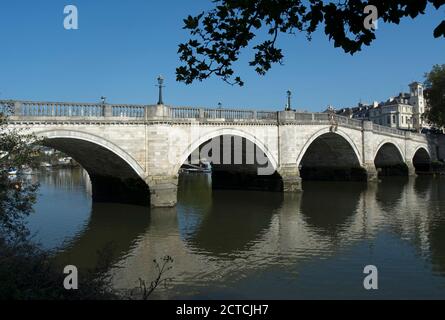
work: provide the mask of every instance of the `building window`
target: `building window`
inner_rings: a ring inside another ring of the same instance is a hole
[[[392,117],[392,121],[395,125],[396,121],[396,117],[394,114]]]

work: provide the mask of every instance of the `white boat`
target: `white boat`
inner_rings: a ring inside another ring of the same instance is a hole
[[[212,171],[211,163],[207,161],[201,161],[199,165],[192,165],[194,164],[185,163],[181,168],[181,172],[186,173],[211,173]]]
[[[18,170],[15,168],[12,167],[8,169],[8,175],[9,175],[13,176],[17,174]]]
[[[206,161],[201,161],[201,163],[203,170],[202,172],[209,173],[213,172],[212,171],[212,167],[210,162]]]
[[[41,162],[40,166],[42,167],[46,167],[47,168],[52,167],[52,165],[50,163],[46,162]]]
[[[58,160],[58,164],[61,165],[71,165],[72,162],[72,158],[70,157],[65,157],[63,158],[59,158]]]

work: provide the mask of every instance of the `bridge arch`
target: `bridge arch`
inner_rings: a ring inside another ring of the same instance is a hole
[[[145,171],[135,159],[125,151],[119,147],[115,144],[99,136],[88,133],[78,131],[70,130],[47,130],[43,131],[35,132],[36,136],[48,139],[68,139],[81,140],[96,144],[97,145],[106,149],[120,157],[123,160],[143,179],[145,179]]]
[[[404,154],[401,148],[397,144],[390,141],[384,140],[378,147],[376,152],[374,156],[374,163],[379,175],[382,176],[404,176],[408,175],[408,168],[404,160]]]
[[[374,155],[374,159],[376,158],[379,152],[383,146],[388,144],[394,146],[397,150],[402,160],[405,159],[405,154],[403,150],[398,144],[393,142],[393,141],[385,139],[381,142],[380,143],[376,149]]]
[[[300,174],[303,180],[357,180],[361,181],[366,179],[366,172],[362,165],[360,153],[357,147],[349,135],[345,132],[341,130],[332,131],[331,129],[326,128],[317,132],[307,141],[299,155],[297,162],[300,170]]]
[[[116,202],[148,205],[150,197],[149,189],[146,181],[144,169],[140,166],[134,158],[122,149],[111,142],[99,136],[83,132],[72,130],[45,130],[35,132],[36,136],[44,139],[43,144],[47,146],[61,151],[75,159],[88,173],[92,184],[93,196],[93,200],[99,202]]]
[[[242,130],[230,128],[221,128],[202,135],[188,146],[178,159],[178,163],[173,169],[172,174],[178,174],[181,168],[184,164],[189,165],[191,160],[198,160],[191,156],[199,155],[199,160],[208,160],[212,165],[212,175],[211,184],[214,189],[244,189],[278,191],[282,191],[283,187],[283,183],[281,177],[277,172],[278,166],[276,158],[266,144],[257,137],[252,134]],[[219,151],[214,153],[214,149]]]
[[[361,159],[362,159],[361,154],[358,148],[354,142],[347,133],[340,129],[339,129],[334,133],[329,129],[331,128],[325,128],[320,130],[313,134],[310,138],[305,144],[300,152],[298,157],[297,160],[297,164],[300,165],[302,160],[310,146],[314,143],[313,142],[322,136],[331,133],[339,136],[348,142],[348,143],[352,149],[360,163],[362,162]]]
[[[190,144],[182,154],[179,159],[178,164],[174,168],[172,174],[176,174],[179,170],[182,165],[188,158],[192,152],[193,152],[203,144],[208,141],[212,139],[216,138],[220,136],[237,136],[248,140],[254,144],[262,150],[266,155],[274,169],[276,170],[278,166],[276,157],[274,156],[265,143],[253,135],[244,131],[237,129],[227,128],[223,128],[211,132],[201,136],[195,141]]]
[[[422,147],[424,146],[419,146],[415,151],[412,160],[413,165],[417,173],[422,172],[429,172],[431,168],[432,158],[428,148]]]

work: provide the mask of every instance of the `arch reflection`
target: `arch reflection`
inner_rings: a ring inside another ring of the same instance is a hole
[[[434,181],[435,180],[428,176],[424,176],[420,175],[415,178],[414,185],[414,189],[415,195],[416,193],[418,197],[427,197],[431,192],[431,188],[433,184]]]
[[[380,211],[385,211],[392,212],[399,204],[402,198],[403,192],[405,188],[409,181],[409,177],[391,177],[389,178],[383,178],[378,185],[375,197],[377,203],[380,207]]]
[[[304,182],[303,188],[304,190],[301,200],[301,211],[308,225],[314,229],[318,233],[322,236],[327,236],[335,240],[339,235],[339,231],[343,230],[348,225],[348,221],[356,214],[360,199],[362,194],[366,188],[366,184],[360,183],[350,183],[310,182]]]
[[[135,245],[141,236],[143,236],[150,224],[150,213],[149,209],[145,207],[111,203],[93,203],[90,220],[84,230],[76,237],[68,243],[64,245],[63,251],[59,252],[55,257],[57,262],[64,265],[73,264],[80,268],[94,268],[98,262],[98,252],[109,246],[112,250],[109,252],[111,260],[116,261],[128,254]]]
[[[265,193],[264,197],[261,196],[261,192],[237,191],[225,191],[213,191],[212,205],[207,211],[203,212],[202,220],[195,232],[189,234],[185,240],[190,247],[205,254],[219,256],[226,256],[243,250],[247,250],[260,238],[262,234],[268,230],[273,216],[282,204],[283,198],[282,194],[276,193]]]

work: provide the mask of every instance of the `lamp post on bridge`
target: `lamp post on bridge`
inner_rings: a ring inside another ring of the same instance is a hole
[[[287,92],[287,105],[285,109],[285,111],[291,111],[291,103],[292,93],[289,89]]]
[[[108,99],[104,96],[101,96],[101,106],[103,114],[106,117],[112,117],[113,115],[113,111],[112,106],[107,104],[106,99]]]
[[[164,79],[161,74],[157,79],[158,83],[159,91],[159,96],[158,105],[162,105],[164,104],[163,99],[162,88],[166,87],[162,84],[164,84]]]
[[[218,104],[218,110],[219,118],[222,118],[222,104],[220,101]]]

